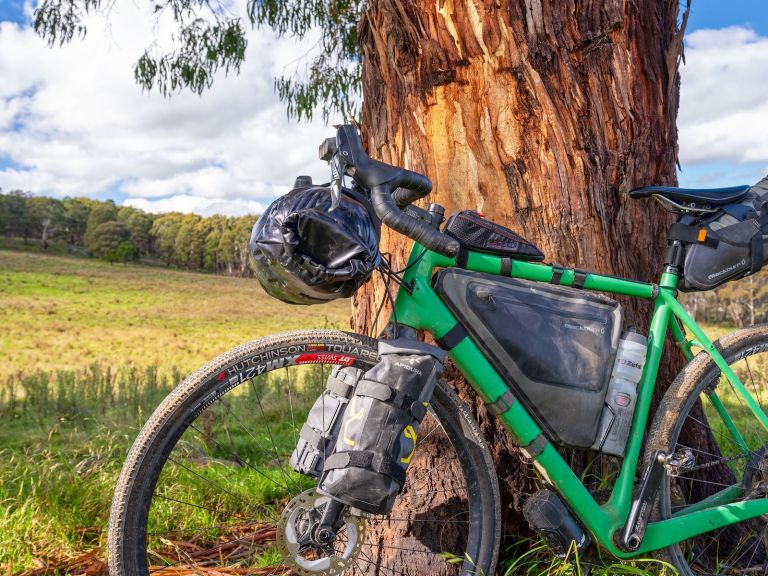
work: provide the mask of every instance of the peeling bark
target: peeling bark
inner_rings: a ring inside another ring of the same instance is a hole
[[[590,1],[494,0],[372,0],[361,21],[360,38],[363,56],[363,133],[371,156],[427,174],[436,188],[429,200],[445,205],[448,214],[459,209],[477,209],[536,243],[551,262],[653,282],[660,273],[670,218],[652,203],[631,200],[626,193],[634,187],[651,184],[676,184],[678,67],[682,51],[682,35],[677,23],[679,6],[677,0]],[[457,380],[462,395],[474,405],[486,435],[492,441],[504,496],[506,525],[513,533],[523,530],[521,493],[532,488],[531,472],[504,431],[486,415],[470,388]],[[366,329],[385,293],[381,282],[371,282],[355,296],[353,329]],[[652,308],[648,302],[622,299],[627,322],[647,329]],[[395,265],[402,264],[411,241],[385,231],[382,250],[392,254]],[[658,388],[663,389],[680,366],[679,356],[670,352],[663,359]],[[386,321],[383,314],[377,329]]]

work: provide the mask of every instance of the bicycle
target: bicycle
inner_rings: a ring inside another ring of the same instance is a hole
[[[415,240],[407,265],[400,275],[391,318],[394,325],[427,331],[448,350],[451,359],[531,459],[542,480],[559,494],[575,520],[603,552],[624,561],[658,551],[684,575],[766,573],[768,561],[766,481],[768,477],[768,417],[762,407],[758,380],[768,368],[763,354],[768,350],[768,325],[745,328],[712,342],[676,299],[682,266],[682,241],[673,239],[659,283],[635,281],[464,249],[456,239],[441,233],[432,216],[441,212],[435,204],[429,212],[409,205],[430,193],[431,183],[423,176],[366,157],[358,137],[339,128],[338,147],[349,153],[346,169],[369,195],[381,222]],[[318,396],[332,366],[372,367],[378,360],[375,338],[333,330],[308,330],[257,339],[225,353],[191,374],[167,397],[145,424],[129,453],[115,491],[108,536],[110,572],[115,576],[153,573],[282,574],[322,575],[348,573],[405,574],[494,574],[500,544],[501,524],[499,488],[488,446],[467,407],[443,381],[435,390],[403,491],[389,517],[347,514],[335,542],[327,550],[302,551],[296,533],[322,502],[311,479],[296,473],[286,461],[311,402]],[[646,359],[624,458],[607,501],[599,503],[575,474],[529,409],[517,399],[501,374],[436,291],[432,283],[436,270],[455,269],[644,299],[654,303]],[[667,391],[642,442],[650,417],[651,400],[668,330],[688,362]],[[716,206],[743,198],[747,187],[704,192],[655,187],[633,192],[636,197],[657,196],[666,201]],[[644,472],[636,491],[638,469]]]

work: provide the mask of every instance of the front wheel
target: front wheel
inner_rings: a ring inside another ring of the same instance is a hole
[[[334,543],[319,550],[302,545],[302,531],[328,502],[314,490],[317,482],[292,470],[289,459],[309,410],[322,391],[333,365],[353,365],[366,370],[378,361],[375,339],[337,331],[318,330],[289,333],[253,341],[223,354],[185,379],[152,414],[133,444],[118,480],[111,512],[108,539],[109,564],[111,576],[225,574],[328,576],[341,574],[422,575],[493,574],[500,538],[500,506],[497,482],[488,448],[466,407],[443,382],[437,385],[402,492],[391,514],[377,517],[348,511]]]
[[[661,520],[684,512],[686,508],[707,499],[727,502],[768,496],[768,433],[707,354],[700,352],[681,372],[667,391],[657,411],[649,433],[645,456],[646,466],[658,449],[672,456],[670,472],[663,478],[654,518]],[[716,575],[768,574],[768,519],[758,517],[703,534],[667,548],[660,553],[677,568],[681,576]],[[740,330],[715,342],[716,347],[764,412],[768,398],[768,324]],[[723,406],[729,417],[724,420],[719,403]],[[740,432],[736,435],[730,430],[734,427]]]

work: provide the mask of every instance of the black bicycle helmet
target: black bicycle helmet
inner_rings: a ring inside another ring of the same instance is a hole
[[[291,304],[316,304],[349,297],[366,281],[380,261],[378,247],[379,225],[366,198],[349,190],[344,190],[338,207],[331,211],[331,192],[328,186],[303,186],[295,189],[273,202],[253,227],[249,252],[256,277],[271,296]]]

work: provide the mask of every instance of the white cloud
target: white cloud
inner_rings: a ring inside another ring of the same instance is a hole
[[[757,35],[753,30],[741,27],[731,27],[715,30],[699,30],[686,37],[686,65],[681,68],[681,102],[678,120],[680,151],[680,160],[683,165],[719,161],[746,162],[768,162],[768,38]]]
[[[168,198],[155,200],[149,200],[141,198],[134,198],[126,200],[125,204],[149,212],[157,213],[162,212],[193,212],[205,216],[216,214],[226,215],[261,214],[266,206],[258,202],[239,198],[207,198],[184,194],[179,194]]]
[[[317,180],[326,178],[327,167],[317,159],[317,144],[334,131],[318,121],[305,125],[287,121],[284,107],[273,92],[273,76],[305,54],[313,39],[298,43],[291,39],[279,39],[264,29],[249,32],[247,57],[239,76],[219,77],[213,88],[200,97],[183,92],[169,100],[142,92],[133,79],[132,66],[143,50],[155,40],[151,3],[118,2],[109,17],[109,25],[98,15],[89,17],[87,38],[52,50],[28,28],[9,22],[0,23],[0,157],[10,158],[14,165],[0,169],[0,187],[6,190],[19,188],[46,195],[93,195],[115,190],[135,199],[161,198],[157,203],[129,200],[133,206],[172,206],[175,210],[209,212],[217,205],[226,213],[253,211],[259,204],[254,199],[270,198],[288,189],[297,174],[312,174]],[[159,28],[162,42],[163,24]]]

